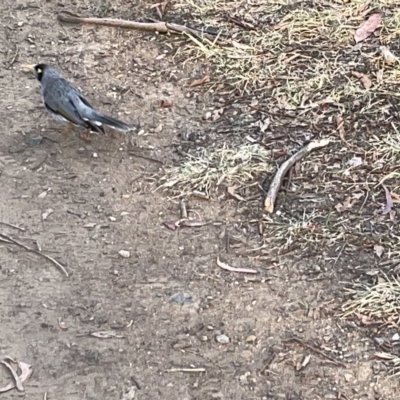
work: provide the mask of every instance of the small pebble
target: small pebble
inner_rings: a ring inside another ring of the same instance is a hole
[[[177,293],[171,296],[170,301],[170,302],[180,304],[191,303],[193,300],[192,295],[188,293],[182,292],[181,293]]]
[[[115,222],[117,219],[114,217],[110,216],[109,219],[110,221]]]
[[[36,136],[38,137],[27,138],[25,141],[28,146],[32,147],[40,145],[42,141],[43,137],[44,136]]]
[[[224,334],[221,334],[216,336],[216,341],[221,344],[226,344],[230,342],[230,341],[229,337]]]
[[[117,253],[122,257],[125,258],[129,258],[130,256],[130,252],[125,250],[121,250]]]
[[[252,343],[256,342],[257,339],[255,335],[251,335],[247,337],[246,340],[247,343]]]

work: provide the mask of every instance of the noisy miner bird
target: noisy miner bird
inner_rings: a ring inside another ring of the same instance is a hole
[[[107,125],[116,130],[126,132],[136,128],[123,122],[95,111],[90,104],[82,95],[78,89],[65,79],[52,67],[46,64],[41,63],[33,65],[24,65],[24,70],[32,72],[41,84],[41,93],[44,105],[47,110],[54,119],[60,122],[67,123],[64,133],[67,134],[72,130],[72,125],[86,127],[85,133],[80,136],[85,140],[90,141],[90,131],[105,133],[102,125]]]

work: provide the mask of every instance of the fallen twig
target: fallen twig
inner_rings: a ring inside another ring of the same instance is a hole
[[[173,368],[166,371],[167,372],[178,372],[195,373],[206,372],[206,369],[204,368]]]
[[[5,222],[0,221],[0,224],[10,227],[17,229],[21,231],[25,231],[25,229],[16,225],[15,225]]]
[[[9,236],[2,233],[0,233],[0,239],[2,239],[2,241],[7,241],[11,243],[19,246],[23,248],[27,251],[32,252],[50,261],[60,269],[66,276],[67,277],[69,277],[69,273],[66,271],[65,267],[53,258],[50,256],[37,250],[31,248],[16,240]]]
[[[313,150],[321,148],[326,146],[330,143],[328,139],[321,139],[323,140],[313,141],[309,143],[292,156],[286,161],[282,164],[276,173],[274,178],[271,184],[266,197],[264,201],[264,210],[269,213],[272,213],[274,209],[274,204],[281,186],[284,178],[287,173],[292,166],[303,158],[307,155]]]
[[[57,15],[57,19],[61,22],[75,24],[87,24],[107,26],[128,29],[133,29],[145,31],[164,33],[171,33],[173,34],[182,33],[201,38],[205,38],[214,42],[215,42],[218,35],[207,33],[185,26],[177,24],[164,22],[165,21],[147,22],[141,22],[107,18],[85,18],[65,11]]]
[[[347,368],[347,365],[341,362],[336,360],[323,352],[324,351],[319,350],[304,342],[300,339],[296,337],[293,337],[282,341],[287,342],[294,341],[298,343],[304,347],[326,358],[335,364],[341,366],[345,368]]]
[[[227,264],[220,261],[218,256],[217,261],[217,265],[221,268],[227,270],[231,272],[243,273],[258,274],[258,271],[254,269],[242,268],[236,268],[232,267]]]
[[[133,151],[129,151],[128,154],[134,157],[140,158],[153,162],[160,164],[164,164],[164,162],[160,160],[150,157],[134,152]]]

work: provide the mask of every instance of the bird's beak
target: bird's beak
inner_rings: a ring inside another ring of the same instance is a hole
[[[22,66],[22,70],[25,72],[30,72],[34,73],[35,71],[34,67],[36,66],[34,64],[30,65],[29,64],[25,64]]]

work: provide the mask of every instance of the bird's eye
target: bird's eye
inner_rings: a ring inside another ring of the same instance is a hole
[[[37,71],[38,74],[41,74],[42,73],[42,69],[38,68]]]

